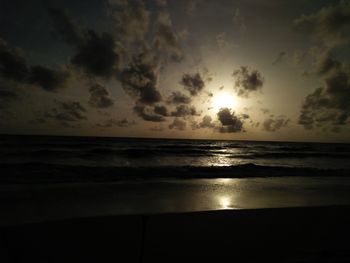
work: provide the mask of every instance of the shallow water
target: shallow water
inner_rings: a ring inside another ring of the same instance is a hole
[[[9,185],[0,187],[0,210],[4,216],[0,217],[0,224],[9,224],[91,216],[97,216],[131,214],[145,214],[186,212],[229,209],[240,209],[263,208],[317,206],[340,205],[350,205],[350,178],[326,177],[315,177],[311,178],[299,177],[279,177],[274,178],[212,179],[170,180],[155,180],[93,184],[27,185]]]

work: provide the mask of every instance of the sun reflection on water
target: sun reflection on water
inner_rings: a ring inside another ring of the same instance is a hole
[[[233,209],[232,205],[232,201],[231,197],[227,196],[219,196],[218,198],[219,208],[222,209]]]

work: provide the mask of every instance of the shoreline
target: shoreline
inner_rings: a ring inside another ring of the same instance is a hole
[[[302,177],[283,177],[279,178],[209,179],[173,180],[169,179],[155,180],[142,180],[129,182],[101,183],[48,184],[2,185],[0,187],[0,210],[3,215],[0,219],[0,225],[15,223],[33,222],[50,220],[99,216],[166,213],[170,212],[174,213],[197,211],[209,211],[225,209],[245,209],[268,208],[325,206],[336,205],[350,205],[350,178],[334,177],[335,178],[319,177],[306,178]]]

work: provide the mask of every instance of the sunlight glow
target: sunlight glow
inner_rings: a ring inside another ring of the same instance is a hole
[[[219,111],[222,108],[226,108],[233,109],[233,108],[235,105],[235,100],[234,96],[228,93],[217,93],[219,94],[215,94],[212,100],[212,106],[215,111]]]
[[[219,201],[220,209],[230,209],[231,207],[231,199],[227,196],[221,196],[220,198],[219,196]]]

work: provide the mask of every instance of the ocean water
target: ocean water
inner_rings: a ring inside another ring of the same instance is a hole
[[[226,177],[231,178],[254,177],[283,176],[345,176],[350,175],[350,144],[299,143],[289,142],[220,141],[208,140],[141,139],[84,137],[26,136],[0,136],[0,166],[4,172],[0,177],[0,182],[22,182],[29,183],[42,182],[49,183],[71,181],[109,181],[138,178],[151,179],[155,177],[192,178],[217,178]]]
[[[244,209],[282,207],[345,205],[350,205],[350,144],[331,144],[268,142],[190,140],[106,138],[30,136],[0,136],[0,211],[6,216],[0,217],[0,225],[29,222],[35,222],[68,218],[128,214],[146,214],[217,210],[226,209]]]

